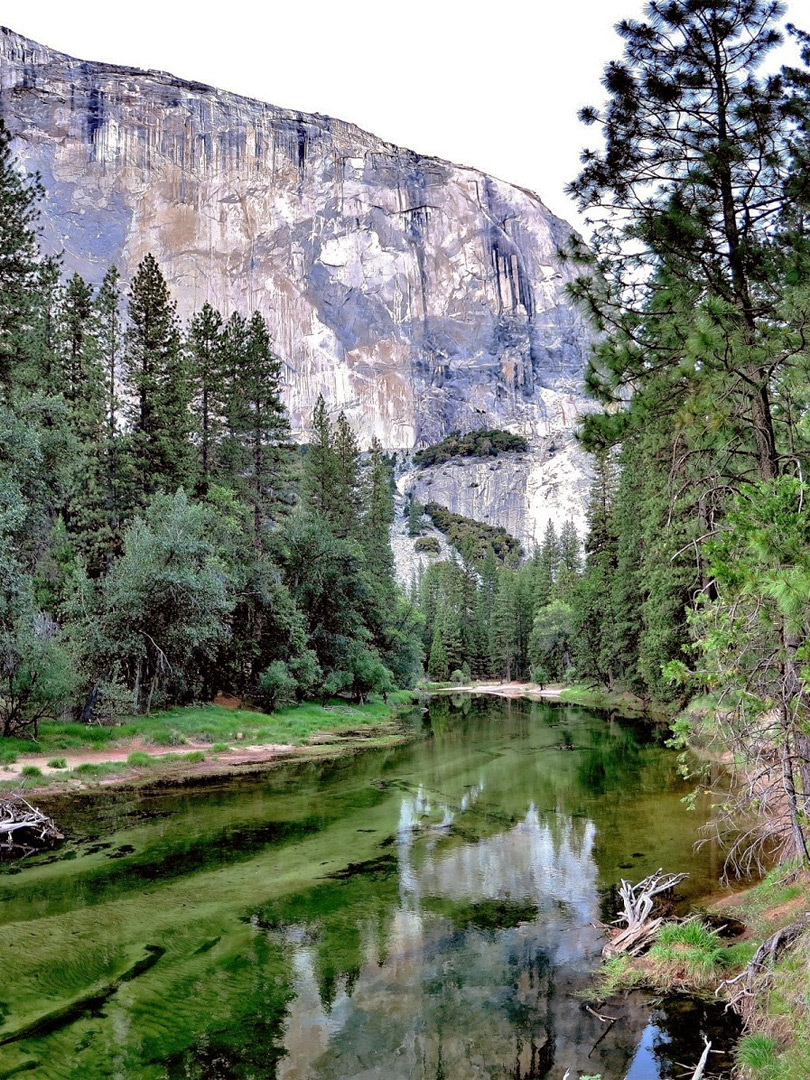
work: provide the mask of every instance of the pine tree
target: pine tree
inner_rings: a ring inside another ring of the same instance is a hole
[[[554,583],[557,577],[560,557],[559,543],[553,522],[549,520],[546,527],[542,544],[536,552],[533,558],[534,588],[534,607],[535,611],[549,603],[553,595]]]
[[[612,451],[603,451],[595,457],[594,476],[589,495],[585,569],[573,597],[574,616],[575,662],[579,675],[593,678],[611,687],[618,672],[619,662],[616,654],[615,615],[613,608],[613,591],[617,565],[617,542],[613,514],[618,477]]]
[[[392,593],[394,585],[394,561],[389,530],[394,521],[393,478],[383,456],[382,448],[376,437],[372,443],[366,478],[365,507],[362,522],[361,542],[366,556],[366,564],[373,580],[379,584],[383,592]]]
[[[490,631],[490,651],[494,674],[499,678],[511,680],[516,676],[517,631],[517,621],[514,603],[511,575],[505,568],[499,575],[497,591],[492,611]]]
[[[107,440],[107,389],[94,306],[93,288],[77,274],[73,274],[65,287],[58,315],[58,348],[55,379],[65,403],[64,423],[70,446],[70,484],[62,511],[68,535],[94,575],[99,573],[104,565],[104,551],[110,540],[105,528],[105,480]]]
[[[338,462],[334,447],[334,435],[323,396],[319,395],[313,411],[312,424],[312,433],[304,463],[304,494],[307,507],[313,513],[331,522],[336,508],[335,503],[336,491],[338,483]]]
[[[26,358],[26,336],[30,330],[38,295],[39,249],[36,227],[43,190],[38,176],[22,176],[15,164],[10,144],[11,137],[0,116],[0,393],[6,393]]]
[[[408,526],[408,535],[411,537],[417,537],[421,535],[423,530],[424,506],[411,495],[408,500],[407,514]]]
[[[94,301],[95,336],[98,350],[98,362],[103,373],[104,391],[104,429],[102,466],[104,523],[99,529],[98,540],[105,571],[109,572],[113,556],[121,548],[122,504],[125,481],[124,473],[125,461],[121,451],[121,442],[118,419],[120,408],[118,389],[121,373],[123,342],[123,325],[121,307],[120,274],[113,265],[105,274]]]
[[[559,560],[554,583],[554,596],[568,603],[576,588],[582,569],[582,546],[575,526],[572,521],[568,520],[563,523],[560,533],[558,546]]]
[[[428,660],[428,675],[433,681],[443,682],[449,680],[450,670],[447,652],[444,641],[442,624],[437,624],[432,640]]]
[[[191,377],[193,389],[192,410],[194,416],[196,441],[199,453],[198,474],[198,490],[203,496],[207,493],[215,467],[215,454],[223,423],[225,379],[222,317],[207,301],[200,311],[192,317],[187,333],[187,347],[191,364]]]
[[[190,439],[191,421],[189,406],[191,391],[188,364],[183,353],[175,306],[160,268],[152,255],[147,255],[137,270],[130,287],[126,339],[123,364],[126,388],[133,401],[127,409],[131,427],[128,449],[133,477],[132,499],[137,503],[158,490],[172,492],[191,483],[194,471],[194,454]]]
[[[294,503],[295,494],[291,471],[293,450],[288,415],[281,396],[282,363],[274,351],[265,319],[260,312],[254,312],[248,324],[238,318],[229,320],[223,340],[228,374],[225,407],[227,430],[225,456],[233,485],[251,507],[254,526],[254,542],[260,551],[266,546],[267,532],[287,514]]]
[[[333,445],[337,465],[336,484],[331,515],[337,535],[343,537],[359,537],[361,521],[362,497],[360,474],[360,453],[357,438],[344,413],[340,411],[334,430]]]
[[[623,20],[617,28],[625,43],[624,57],[607,66],[603,82],[610,96],[604,110],[583,109],[582,120],[601,125],[605,150],[584,154],[585,167],[570,188],[584,211],[598,218],[594,245],[577,253],[590,268],[573,289],[601,330],[608,330],[589,368],[588,383],[603,401],[624,404],[632,390],[631,407],[589,418],[585,426],[591,445],[616,443],[623,433],[664,415],[674,418],[696,450],[723,452],[736,469],[768,479],[782,469],[772,402],[774,375],[794,362],[793,348],[781,331],[785,290],[797,249],[773,243],[793,200],[792,138],[803,121],[787,99],[782,75],[760,75],[760,64],[782,39],[775,23],[785,10],[777,0],[656,0],[646,6],[646,21]],[[722,400],[724,424],[707,425],[701,421]],[[793,310],[794,330],[801,332],[810,319],[807,308]]]

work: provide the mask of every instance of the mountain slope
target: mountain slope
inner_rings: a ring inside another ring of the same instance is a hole
[[[0,106],[23,166],[41,173],[47,193],[43,216],[45,249],[64,252],[64,265],[98,284],[108,264],[117,262],[126,280],[148,251],[159,261],[185,315],[207,300],[224,311],[262,309],[286,364],[287,397],[294,428],[303,435],[319,391],[335,410],[343,408],[365,443],[375,434],[389,450],[435,442],[452,430],[483,426],[508,428],[536,440],[566,444],[582,403],[580,378],[590,341],[587,329],[564,296],[566,273],[554,257],[570,230],[531,193],[484,174],[393,146],[345,122],[281,109],[157,72],[78,61],[3,29],[0,33]],[[542,489],[548,454],[543,447],[532,452],[524,505],[512,514],[512,528],[530,543],[547,516],[529,512],[532,493]],[[574,453],[574,473],[581,475],[582,460]]]

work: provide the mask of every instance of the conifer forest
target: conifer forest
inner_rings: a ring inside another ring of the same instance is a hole
[[[265,305],[187,303],[176,273],[154,253],[82,277],[49,238],[51,178],[29,168],[11,109],[0,99],[0,895],[3,911],[0,1076],[131,1078],[502,1080],[806,1080],[810,1075],[810,49],[810,31],[791,23],[780,0],[654,0],[618,24],[598,103],[581,109],[582,165],[568,187],[588,232],[556,229],[559,337],[579,318],[590,336],[570,445],[519,420],[552,384],[524,371],[513,421],[498,389],[468,390],[474,364],[420,315],[430,385],[423,428],[397,416],[370,350],[359,366],[381,415],[417,432],[411,446],[391,445],[357,420],[363,401],[324,379],[302,424],[295,410],[307,378]],[[498,308],[486,348],[509,371],[537,306],[528,264],[488,178],[485,270]],[[411,176],[410,208],[384,211],[405,233],[426,302],[425,238],[442,215]],[[344,296],[317,294],[324,325],[358,317],[379,347],[369,273]],[[498,488],[504,477],[529,476],[539,460],[584,462],[580,488],[562,466],[545,487]],[[312,149],[300,140],[290,153],[301,190]],[[400,345],[419,320],[412,314],[390,332]],[[344,351],[372,349],[353,325]]]

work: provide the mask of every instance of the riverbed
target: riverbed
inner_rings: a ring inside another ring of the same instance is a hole
[[[612,1024],[591,1013],[582,998],[605,938],[598,922],[614,917],[618,881],[658,870],[690,871],[676,898],[681,911],[716,886],[722,854],[710,843],[694,851],[696,831],[709,812],[705,804],[690,812],[681,801],[688,789],[662,736],[637,722],[576,706],[460,695],[434,701],[413,742],[332,762],[289,762],[270,775],[203,783],[173,790],[87,792],[58,807],[68,840],[58,851],[6,868],[0,878],[0,1078],[21,1075],[49,1078],[151,1080],[468,1080],[473,1077],[521,1080],[601,1075],[603,1080],[662,1080],[701,1056],[704,1030],[717,1046],[732,1039],[719,1011],[681,999],[655,1004],[638,992],[611,1004]]]

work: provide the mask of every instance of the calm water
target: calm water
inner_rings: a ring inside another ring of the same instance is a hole
[[[580,708],[461,697],[433,704],[424,739],[394,750],[369,752],[354,761],[290,766],[262,778],[148,795],[97,794],[60,814],[71,839],[58,853],[0,876],[0,1075],[50,1078],[362,1080],[511,1080],[601,1073],[604,1080],[650,1080],[675,1073],[674,1062],[695,1063],[715,1018],[681,1000],[653,1009],[639,993],[606,1010],[621,1019],[607,1031],[577,997],[604,942],[592,923],[610,916],[619,877],[638,878],[660,867],[691,872],[680,894],[684,904],[708,892],[718,876],[714,849],[692,850],[698,816],[682,807],[674,757],[638,725]]]

